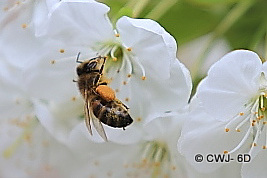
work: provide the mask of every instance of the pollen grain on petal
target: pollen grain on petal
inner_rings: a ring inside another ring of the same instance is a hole
[[[136,122],[141,122],[142,120],[141,116],[140,118],[139,116],[136,120],[138,121]]]
[[[127,77],[130,78],[131,76],[131,74],[128,74]]]
[[[229,128],[225,128],[225,132],[229,132],[231,130]]]
[[[127,102],[131,99],[127,97],[125,99],[126,103]]]
[[[126,85],[128,83],[125,81],[123,81],[123,85]]]
[[[241,132],[241,130],[240,129],[236,129],[237,132]]]
[[[244,112],[240,112],[239,115],[242,116],[244,115]]]
[[[64,49],[60,49],[59,51],[60,53],[64,53],[66,51]]]
[[[129,47],[125,49],[128,51],[131,52],[132,50],[133,49]]]

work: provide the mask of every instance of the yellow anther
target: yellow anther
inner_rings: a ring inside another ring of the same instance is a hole
[[[240,129],[236,129],[237,132],[240,132]]]
[[[137,119],[137,122],[140,122],[142,120],[139,116]]]
[[[240,112],[239,115],[242,116],[245,114],[242,112]]]
[[[117,34],[115,34],[115,37],[119,37],[120,36],[117,32]]]
[[[60,49],[59,51],[60,53],[64,53],[66,51],[64,49]]]
[[[157,167],[160,166],[160,162],[155,162],[154,165],[155,166]]]
[[[229,132],[230,129],[229,128],[225,128],[225,132]]]
[[[262,106],[261,111],[265,111],[265,107],[263,107]]]
[[[8,7],[4,7],[3,10],[4,11],[8,11],[10,9]]]
[[[253,146],[257,146],[257,144],[255,143],[253,143]]]
[[[76,101],[76,97],[74,95],[71,99],[72,101]]]
[[[260,119],[262,119],[264,118],[264,115],[262,115],[258,117],[260,117]]]
[[[132,52],[132,48],[126,48],[126,50],[130,52],[131,50]]]
[[[146,80],[146,77],[144,76],[141,77],[142,80]]]
[[[21,27],[25,29],[27,26],[27,24],[22,24]]]
[[[226,154],[230,153],[227,151],[222,152],[225,154]]]
[[[116,57],[113,57],[112,59],[114,62],[118,60]]]
[[[131,76],[131,74],[128,74],[127,77],[130,78]]]
[[[264,121],[263,123],[264,125],[267,124],[267,121]]]
[[[267,146],[266,147],[265,145],[261,147],[264,149],[266,149],[267,147]]]
[[[255,122],[254,124],[252,121],[251,126],[255,126]]]
[[[258,114],[258,112],[254,112],[254,114]]]

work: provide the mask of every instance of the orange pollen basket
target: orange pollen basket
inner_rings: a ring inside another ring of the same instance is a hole
[[[96,89],[96,91],[101,97],[107,101],[111,101],[115,99],[115,94],[114,90],[109,87],[105,85],[99,85]]]

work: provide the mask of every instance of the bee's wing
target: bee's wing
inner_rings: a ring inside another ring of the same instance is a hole
[[[90,117],[92,120],[94,126],[99,135],[107,142],[108,141],[107,138],[105,131],[102,124],[99,119],[94,116],[96,115],[94,115],[92,110],[90,108]]]
[[[88,93],[86,89],[85,91],[85,103],[84,107],[85,117],[85,122],[88,129],[91,135],[92,135],[92,131],[90,121],[90,111],[89,106]]]

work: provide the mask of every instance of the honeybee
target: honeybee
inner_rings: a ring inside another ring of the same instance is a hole
[[[107,57],[102,57],[100,56],[83,61],[79,61],[80,52],[78,53],[76,61],[77,63],[81,63],[77,66],[76,70],[78,77],[77,83],[79,90],[83,97],[85,101],[84,107],[85,121],[87,128],[92,136],[91,121],[99,135],[106,141],[108,140],[104,129],[102,123],[112,127],[116,127],[125,129],[125,127],[129,125],[134,121],[131,117],[128,112],[128,107],[116,98],[114,90],[107,86],[106,82],[102,81],[103,70]]]

